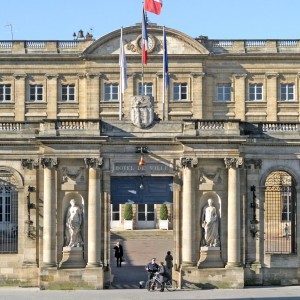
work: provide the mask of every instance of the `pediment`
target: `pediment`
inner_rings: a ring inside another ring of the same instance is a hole
[[[168,52],[169,55],[205,55],[210,54],[208,50],[196,40],[178,31],[169,28],[165,28],[167,38]],[[97,40],[84,51],[83,56],[106,56],[120,53],[120,38],[121,30],[119,29],[104,36]],[[123,28],[123,39],[125,47],[125,55],[139,55],[141,52],[138,42],[141,37],[141,26],[135,26]],[[150,54],[150,55],[161,54],[163,53],[163,27],[159,26],[148,26],[148,38],[153,38],[154,46]]]

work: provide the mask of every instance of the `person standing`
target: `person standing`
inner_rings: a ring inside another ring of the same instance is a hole
[[[173,266],[173,256],[172,256],[170,251],[167,251],[167,254],[165,258],[166,266],[167,270],[171,276],[171,274]]]
[[[157,271],[158,273],[159,267],[157,263],[156,265],[156,258],[152,258],[151,262],[147,264],[145,268],[148,273],[148,280],[152,279],[152,278]]]
[[[117,267],[121,267],[122,260],[123,256],[123,248],[119,241],[117,241],[115,246],[114,247],[115,252],[115,256],[117,264]]]

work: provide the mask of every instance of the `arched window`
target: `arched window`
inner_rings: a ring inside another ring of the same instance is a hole
[[[295,188],[292,176],[283,171],[272,172],[266,179],[265,198],[265,219],[264,217],[265,225],[265,251],[272,253],[284,253],[288,254],[292,253],[296,253],[296,195]]]
[[[18,206],[17,193],[13,186],[10,185],[3,181],[0,181],[0,253],[17,253],[18,247],[17,249],[18,241]]]

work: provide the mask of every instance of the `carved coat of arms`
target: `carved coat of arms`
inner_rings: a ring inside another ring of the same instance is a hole
[[[132,96],[131,99],[131,120],[134,125],[140,128],[144,128],[149,127],[152,123],[154,119],[154,101],[152,96]]]

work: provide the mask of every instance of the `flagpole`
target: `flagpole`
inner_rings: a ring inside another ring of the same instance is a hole
[[[122,67],[120,64],[120,83],[119,87],[120,89],[120,93],[119,110],[119,120],[122,120],[122,110],[123,94],[123,77],[122,73],[123,73]],[[121,27],[121,31],[120,44],[120,56],[121,56],[123,44],[123,27]]]
[[[165,91],[166,87],[165,76],[165,46],[163,42],[164,47],[163,50],[163,93],[162,114],[162,119],[165,120]],[[165,33],[165,26],[163,26],[163,39],[164,41]]]
[[[141,60],[142,66],[142,73],[141,80],[142,78],[141,94],[143,97],[144,93],[144,50],[142,49],[142,54]],[[144,29],[142,24],[142,48],[145,47],[143,46],[144,44]],[[146,21],[145,20],[144,1],[143,3],[143,7],[142,11],[143,13],[142,18],[142,22]],[[144,26],[146,26],[145,23]]]

